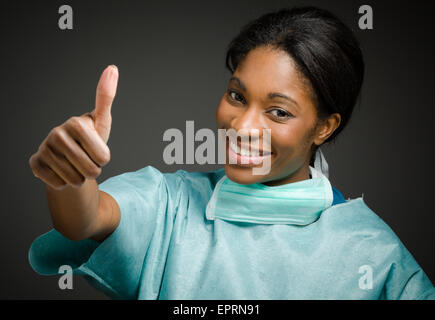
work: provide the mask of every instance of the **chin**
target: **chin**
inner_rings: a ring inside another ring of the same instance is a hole
[[[224,168],[227,177],[234,182],[238,183],[239,184],[251,184],[258,183],[262,182],[265,178],[265,176],[261,175],[254,175],[253,172],[253,167],[245,167],[229,164],[225,164]]]

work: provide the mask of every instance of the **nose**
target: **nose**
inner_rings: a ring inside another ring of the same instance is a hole
[[[262,138],[263,134],[263,129],[267,128],[266,127],[262,115],[261,109],[254,106],[250,106],[245,108],[232,119],[231,123],[231,127],[242,137]]]

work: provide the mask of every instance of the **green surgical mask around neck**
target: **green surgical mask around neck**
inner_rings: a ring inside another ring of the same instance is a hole
[[[331,206],[333,201],[333,196],[332,187],[328,179],[322,172],[310,166],[311,179],[296,182],[274,187],[270,187],[260,183],[245,185],[239,184],[229,179],[226,175],[217,183],[206,209],[206,217],[210,220],[221,219],[221,220],[259,224],[286,224],[303,226],[315,222],[320,216],[323,211]]]

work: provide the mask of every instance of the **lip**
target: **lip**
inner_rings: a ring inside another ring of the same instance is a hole
[[[256,151],[259,155],[263,155],[265,154],[267,155],[275,153],[271,150],[271,146],[266,146],[269,147],[269,150],[265,150],[261,148],[260,149],[256,148],[252,148],[252,146],[248,143],[249,144],[244,143],[242,147],[242,142],[238,139],[241,137],[237,137],[237,144],[239,148],[243,148],[251,151],[252,152]],[[227,135],[226,139],[228,144],[229,137]],[[234,130],[235,132],[235,128],[230,130]],[[257,147],[259,147],[258,145]]]
[[[252,146],[248,144],[249,145],[242,145],[241,142],[238,141],[237,144],[239,148],[241,148],[249,150],[252,152],[256,152],[255,153],[261,156],[267,156],[272,154],[274,152],[272,152],[268,150],[259,149],[255,148],[252,148]]]
[[[249,156],[238,153],[230,146],[230,142],[228,136],[226,139],[226,147],[228,156],[228,160],[233,159],[228,164],[236,164],[243,167],[252,167],[261,164],[265,159],[274,155],[274,153],[269,151],[264,151],[261,149],[250,150],[258,152],[258,156]],[[239,149],[241,146],[240,142],[238,142]],[[246,146],[245,148],[249,150]]]

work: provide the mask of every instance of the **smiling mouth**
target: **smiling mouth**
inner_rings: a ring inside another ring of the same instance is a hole
[[[270,151],[262,150],[264,149],[253,148],[249,145],[241,145],[241,143],[236,143],[231,140],[227,136],[227,151],[230,162],[230,164],[234,164],[251,167],[251,166],[259,164],[263,162],[267,157],[271,157],[274,153]]]
[[[263,149],[252,148],[249,144],[247,145],[241,145],[241,143],[235,143],[231,140],[229,140],[230,147],[234,152],[243,156],[251,157],[260,156],[268,156],[272,154],[272,152],[263,150]]]

